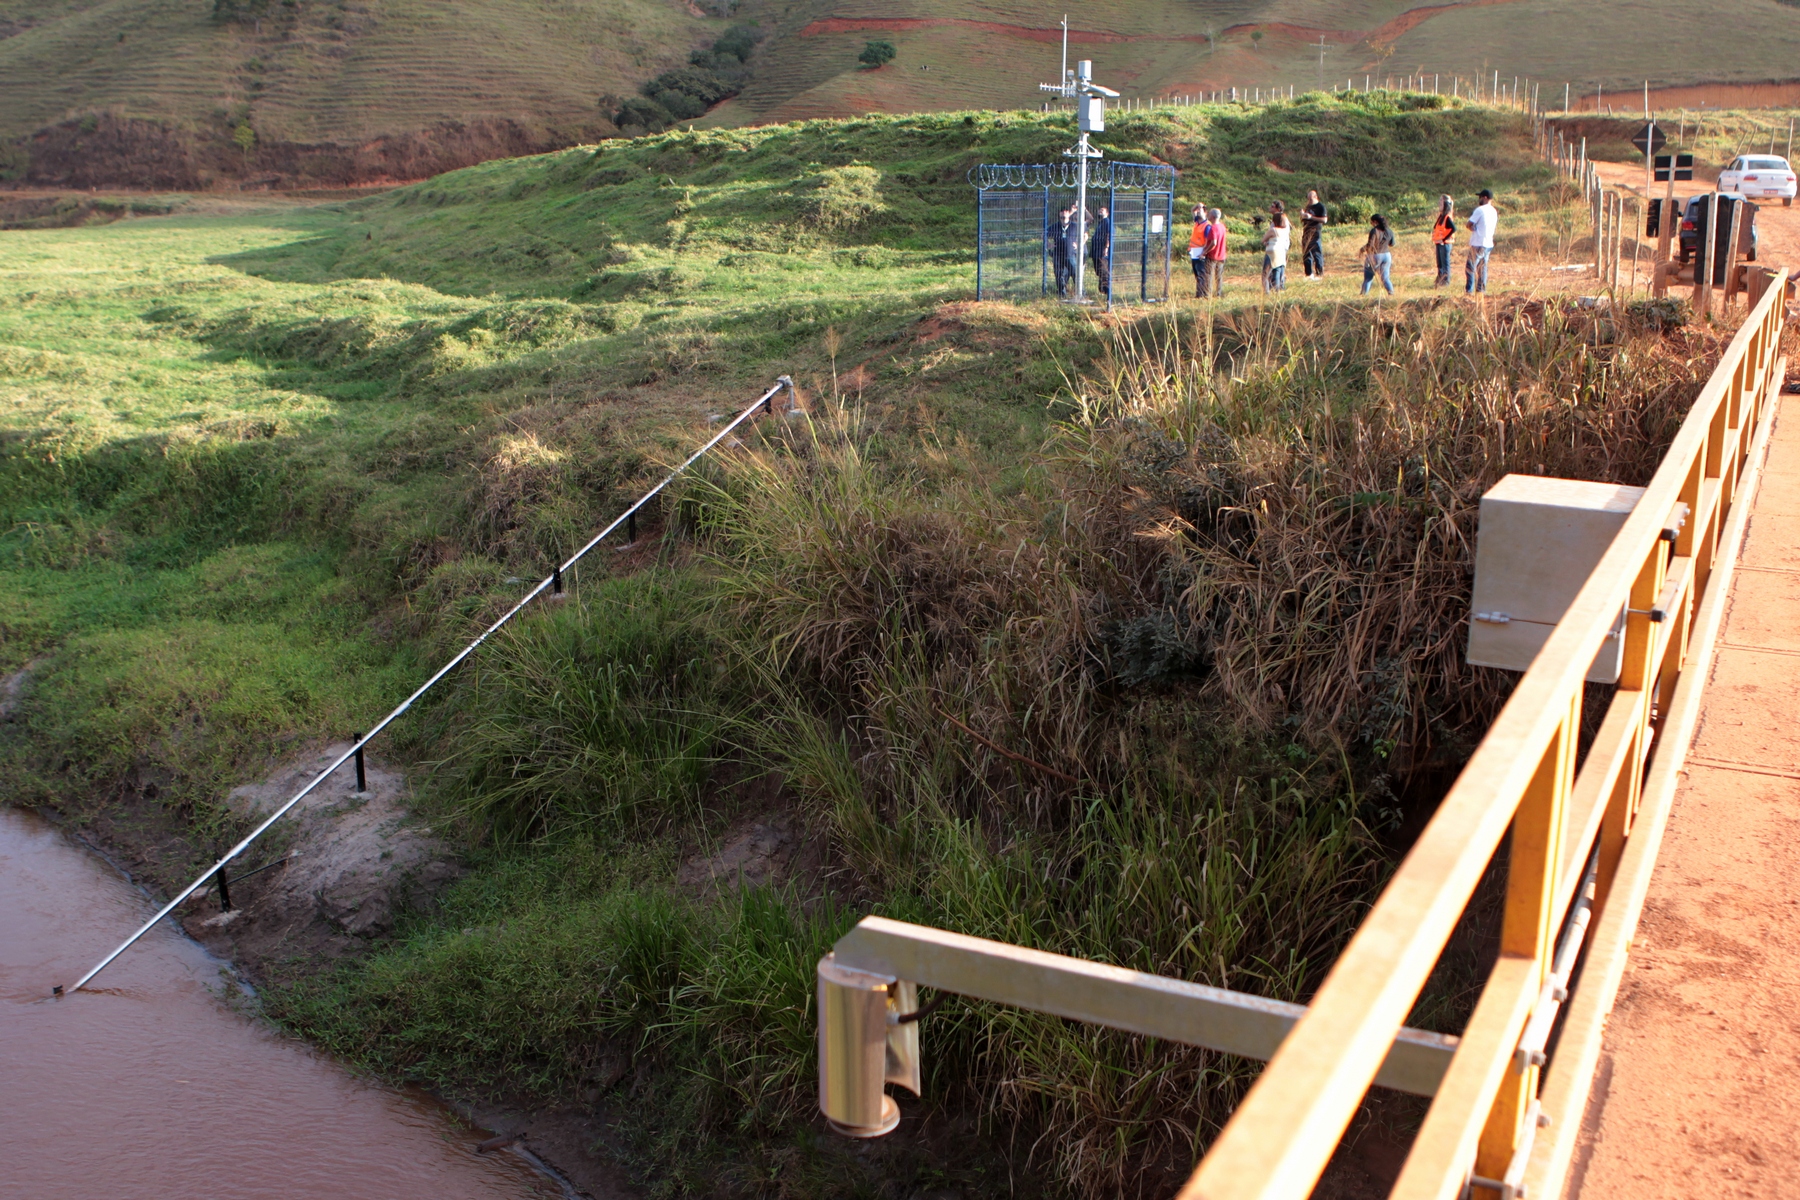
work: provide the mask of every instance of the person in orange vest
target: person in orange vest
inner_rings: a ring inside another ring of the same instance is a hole
[[[1206,211],[1204,205],[1198,205],[1193,210],[1193,225],[1188,248],[1191,266],[1195,278],[1196,298],[1204,298],[1207,294],[1206,281],[1205,254],[1207,233],[1206,228]]]
[[[1440,210],[1433,225],[1431,236],[1436,258],[1437,277],[1434,286],[1442,287],[1450,282],[1450,267],[1453,237],[1456,231],[1456,224],[1453,218],[1453,198],[1446,194],[1440,196]]]

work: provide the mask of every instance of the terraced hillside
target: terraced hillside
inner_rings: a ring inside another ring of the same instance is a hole
[[[1059,20],[1068,13],[1072,48],[1130,100],[1231,88],[1314,88],[1408,73],[1464,78],[1544,80],[1558,99],[1565,80],[1574,99],[1712,82],[1756,84],[1799,78],[1800,7],[1771,0],[1724,0],[1705,9],[1650,0],[1599,0],[1577,7],[1554,0],[1141,0],[1128,4],[1000,0],[954,5],[936,0],[467,0],[0,0],[0,178],[57,186],[203,187],[250,182],[279,187],[421,179],[449,168],[612,136],[615,102],[740,20],[763,30],[743,92],[701,118],[704,125],[727,126],[860,113],[1035,108],[1058,63]],[[858,64],[861,47],[876,36],[894,42],[899,57],[876,71]]]
[[[1714,81],[1761,82],[1800,77],[1791,52],[1800,42],[1800,9],[1770,0],[1732,0],[1702,9],[1647,0],[1601,0],[1575,7],[1553,0],[1202,0],[1198,3],[1050,4],[1013,0],[954,6],[935,0],[833,0],[817,16],[789,10],[733,120],[974,106],[1033,107],[1042,99],[1035,84],[1055,78],[1061,15],[1069,13],[1072,53],[1095,60],[1097,74],[1131,98],[1239,87],[1312,88],[1407,72],[1467,78],[1520,75],[1571,86],[1575,98],[1605,90]],[[900,52],[893,64],[873,72],[858,68],[855,54],[869,37],[891,39]]]
[[[730,24],[678,0],[458,0],[235,0],[240,19],[222,21],[208,0],[0,0],[0,95],[0,137],[30,135],[11,173],[79,186],[94,182],[170,187],[204,186],[223,176],[307,175],[302,160],[319,182],[418,177],[467,163],[594,139],[614,132],[598,100],[605,93],[630,93],[643,80],[681,62]],[[255,136],[247,150],[236,138],[245,125]]]

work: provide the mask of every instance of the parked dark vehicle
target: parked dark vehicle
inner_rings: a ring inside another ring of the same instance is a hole
[[[1679,227],[1680,249],[1680,263],[1685,264],[1692,260],[1699,237],[1699,228],[1709,196],[1702,194],[1688,199],[1683,210],[1683,218]],[[1759,234],[1756,221],[1758,205],[1746,202],[1745,207],[1748,219],[1748,230],[1740,228],[1739,241],[1741,261],[1755,262]]]

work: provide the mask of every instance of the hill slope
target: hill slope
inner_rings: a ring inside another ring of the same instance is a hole
[[[1239,88],[1342,86],[1351,77],[1437,73],[1446,92],[1452,78],[1531,76],[1559,88],[1567,80],[1575,97],[1636,87],[1716,81],[1762,82],[1800,76],[1790,50],[1800,42],[1800,10],[1767,0],[1730,0],[1703,11],[1646,0],[1599,0],[1576,8],[1553,0],[1210,0],[1119,5],[1082,0],[1056,5],[1027,0],[949,6],[941,0],[832,0],[818,17],[790,11],[764,52],[765,65],[730,116],[739,120],[966,107],[1035,107],[1043,99],[1035,84],[1056,77],[1061,16],[1069,14],[1071,55],[1094,59],[1097,76],[1131,99]],[[857,68],[856,54],[869,37],[888,37],[900,51],[892,65],[873,72]]]
[[[680,0],[460,0],[235,0],[244,18],[220,21],[210,0],[0,0],[0,111],[0,136],[34,135],[27,145],[34,179],[85,186],[93,181],[168,187],[205,186],[220,177],[278,174],[326,182],[419,176],[493,157],[550,148],[613,133],[597,99],[605,93],[629,93],[642,81],[685,60],[729,25]],[[364,162],[301,168],[301,161],[355,157],[361,150]],[[248,154],[232,138],[245,123],[256,136]],[[383,141],[386,154],[368,151],[370,141]]]
[[[1141,0],[1129,5],[1006,0],[960,5],[918,0],[570,0],[0,0],[0,144],[0,177],[53,186],[203,187],[246,180],[269,186],[336,185],[422,178],[458,166],[611,136],[613,103],[741,20],[763,30],[743,92],[707,113],[702,125],[730,126],[862,113],[1037,108],[1059,62],[1060,19],[1068,13],[1072,54],[1094,59],[1098,76],[1132,100],[1228,89],[1313,88],[1412,73],[1441,80],[1539,78],[1558,101],[1565,80],[1574,98],[1712,81],[1755,83],[1796,77],[1790,48],[1800,44],[1800,8],[1770,0],[1726,0],[1705,10],[1648,0],[1596,0],[1575,10],[1557,0]],[[872,72],[856,62],[864,42],[878,36],[896,43],[898,59]],[[246,125],[255,136],[248,150],[235,140]]]

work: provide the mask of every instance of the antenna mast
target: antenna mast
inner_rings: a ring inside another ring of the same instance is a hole
[[[1062,35],[1062,42],[1061,61],[1059,75],[1059,80],[1066,82],[1068,78],[1068,62],[1067,58],[1068,40],[1068,18],[1066,12],[1061,21]]]
[[[1092,82],[1092,60],[1080,60],[1072,73],[1066,70],[1066,47],[1064,76],[1058,84],[1039,84],[1040,90],[1076,101],[1079,137],[1075,147],[1064,151],[1065,156],[1078,157],[1079,165],[1076,217],[1077,249],[1075,265],[1076,303],[1084,302],[1085,264],[1089,159],[1102,157],[1101,152],[1092,148],[1089,141],[1089,133],[1104,131],[1105,98],[1117,98],[1120,93]],[[1068,28],[1064,17],[1064,37]]]

